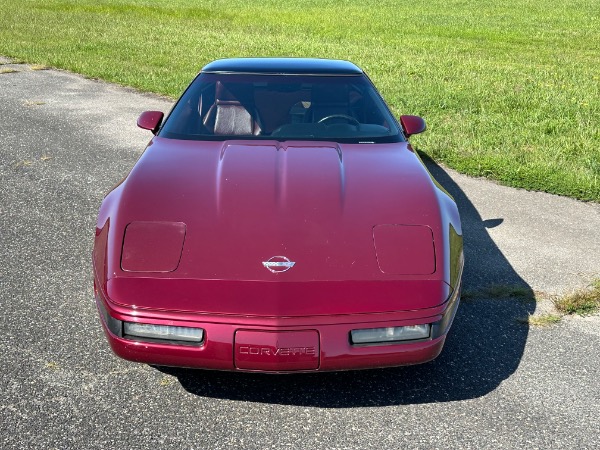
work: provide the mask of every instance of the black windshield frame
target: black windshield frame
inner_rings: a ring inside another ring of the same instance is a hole
[[[200,73],[182,95],[161,127],[157,135],[163,138],[201,141],[250,140],[272,140],[285,141],[294,140],[331,141],[345,143],[385,143],[405,141],[400,126],[373,84],[365,74],[331,75],[290,75],[219,73]],[[236,105],[239,111],[243,111],[241,120],[247,120],[249,128],[240,134],[224,132],[217,128],[219,118],[217,109],[220,104]],[[323,101],[327,96],[330,103]],[[341,108],[337,114],[335,107]]]

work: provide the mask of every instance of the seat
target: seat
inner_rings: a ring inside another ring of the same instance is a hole
[[[224,83],[217,81],[215,88],[215,100],[213,105],[209,109],[202,123],[208,131],[216,135],[232,136],[257,135],[261,134],[261,127],[256,109],[251,100],[245,101],[234,94],[231,88],[227,87]]]

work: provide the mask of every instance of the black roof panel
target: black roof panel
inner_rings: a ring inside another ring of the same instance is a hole
[[[249,73],[282,74],[323,75],[358,75],[363,73],[362,70],[349,61],[309,58],[233,58],[213,61],[205,66],[201,71],[207,73]]]

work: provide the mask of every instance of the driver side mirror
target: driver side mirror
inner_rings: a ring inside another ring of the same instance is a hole
[[[426,130],[426,124],[424,119],[418,116],[410,115],[401,115],[400,118],[400,122],[404,131],[404,134],[408,137],[412,135],[421,133]]]
[[[150,130],[155,135],[162,122],[164,115],[164,113],[160,111],[146,111],[141,114],[137,120],[137,126],[144,129]]]

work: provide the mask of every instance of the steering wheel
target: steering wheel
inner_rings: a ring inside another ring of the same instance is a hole
[[[358,120],[351,116],[343,114],[334,114],[324,117],[317,122],[319,124],[325,124],[325,122],[335,119],[342,119],[356,126],[360,126],[360,122]]]

